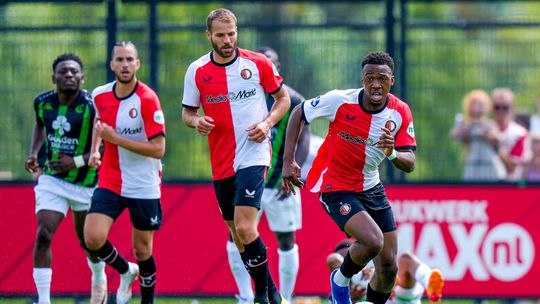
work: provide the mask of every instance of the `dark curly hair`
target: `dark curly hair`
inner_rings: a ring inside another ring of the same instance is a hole
[[[368,64],[383,65],[387,65],[391,70],[393,74],[394,72],[394,61],[392,57],[387,53],[383,52],[370,52],[363,58],[361,63],[361,67],[364,68],[364,66]]]
[[[52,64],[53,74],[56,70],[56,68],[59,63],[68,60],[72,60],[76,62],[80,65],[81,71],[82,73],[83,68],[83,64],[81,59],[79,56],[72,53],[65,53],[61,55],[59,55],[53,62]]]

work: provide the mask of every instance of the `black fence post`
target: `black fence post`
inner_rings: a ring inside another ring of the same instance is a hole
[[[149,6],[149,43],[150,65],[150,75],[149,84],[156,92],[160,92],[158,87],[159,83],[158,74],[159,76],[159,48],[158,37],[159,31],[158,27],[157,6],[157,0],[151,0]]]
[[[107,20],[107,45],[106,56],[107,60],[105,64],[105,69],[107,72],[107,81],[109,82],[114,81],[115,77],[114,73],[110,70],[109,65],[111,59],[111,52],[117,40],[117,17],[116,4],[116,0],[108,0],[107,3],[108,8],[107,13],[108,11]]]
[[[386,50],[388,54],[394,58],[395,50],[395,40],[394,23],[395,19],[394,12],[394,0],[386,0],[386,16],[385,20],[386,40]],[[391,183],[395,182],[396,179],[395,176],[396,171],[390,161],[387,161],[387,174],[388,182]]]

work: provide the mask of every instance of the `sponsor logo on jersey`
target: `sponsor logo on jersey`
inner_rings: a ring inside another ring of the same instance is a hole
[[[310,103],[312,107],[316,107],[319,104],[320,100],[320,96],[315,97],[314,99],[312,99]]]
[[[350,212],[352,208],[350,204],[346,203],[342,203],[339,205],[341,205],[339,209],[340,214],[345,215],[349,214],[349,212]]]
[[[237,101],[242,99],[249,98],[256,95],[258,89],[254,88],[250,90],[242,90],[238,92],[229,92],[229,97],[230,101]]]
[[[137,117],[138,116],[138,112],[136,108],[131,108],[129,111],[129,116],[133,119]]]
[[[208,77],[202,76],[202,80],[206,83],[209,83],[211,81],[212,77],[213,76],[206,76]]]
[[[272,64],[272,69],[275,76],[279,76],[279,72],[273,63]]]
[[[52,149],[56,151],[74,151],[76,148],[78,144],[78,139],[76,138],[66,137],[60,136],[62,137],[58,137],[53,134],[49,133],[47,136],[47,138]]]
[[[338,133],[338,136],[343,139],[352,143],[360,145],[369,145],[371,146],[377,143],[376,141],[371,138],[364,139],[360,137],[356,137],[344,131]]]
[[[164,115],[162,110],[158,110],[154,112],[154,122],[155,122],[162,125],[166,122],[165,121]]]
[[[389,120],[385,122],[385,128],[389,129],[392,133],[397,127],[397,123],[396,122],[392,120]]]
[[[414,128],[412,120],[407,127],[407,132],[410,136],[414,138],[415,136]]]
[[[241,77],[246,80],[250,79],[252,76],[252,71],[246,68],[244,69],[240,72]]]
[[[133,135],[138,133],[142,133],[142,127],[141,127],[134,129],[126,127],[127,128],[119,129],[121,128],[116,128],[116,133],[120,135]]]
[[[220,95],[214,96],[210,95],[206,96],[206,103],[211,104],[213,104],[225,102],[229,101],[229,100],[228,96],[222,94]]]
[[[71,130],[71,126],[66,117],[61,115],[60,115],[53,121],[52,125],[53,129],[57,131],[61,136],[65,134],[65,132],[69,132]]]

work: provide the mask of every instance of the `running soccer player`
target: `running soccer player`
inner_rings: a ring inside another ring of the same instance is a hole
[[[186,125],[196,129],[202,136],[208,136],[215,192],[222,215],[241,254],[242,260],[254,282],[255,288],[254,303],[269,303],[278,304],[284,301],[278,291],[268,271],[267,254],[265,245],[259,235],[257,227],[257,216],[264,187],[264,179],[271,160],[269,131],[287,112],[290,106],[290,100],[287,90],[282,87],[282,80],[277,70],[264,55],[237,47],[237,18],[230,10],[221,8],[210,12],[207,18],[207,37],[212,46],[212,51],[201,57],[190,65],[185,76],[182,118]],[[266,106],[265,93],[271,94],[276,101],[269,112]],[[198,115],[198,109],[202,104],[204,116]]]
[[[313,192],[318,192],[321,203],[325,210],[341,229],[357,241],[349,249],[340,268],[333,271],[331,277],[332,297],[335,304],[350,304],[349,283],[352,276],[360,271],[371,259],[374,263],[375,273],[367,289],[367,301],[377,304],[384,304],[390,295],[397,273],[396,257],[397,253],[397,241],[396,226],[392,211],[379,177],[378,167],[385,158],[389,159],[394,166],[406,172],[412,172],[415,166],[415,154],[416,144],[412,116],[408,105],[389,92],[394,83],[394,61],[388,54],[381,52],[369,52],[361,62],[362,88],[345,90],[335,90],[307,101],[293,111],[288,123],[284,157],[283,177],[287,191],[295,191],[294,186],[303,187],[303,182],[299,179],[301,170],[294,158],[298,137],[305,122],[309,123],[318,118],[324,118],[330,122],[327,136],[314,161],[306,182],[309,189]]]
[[[299,192],[295,194],[284,192],[283,188],[281,172],[283,161],[282,157],[284,148],[285,135],[288,118],[292,109],[304,101],[304,97],[284,83],[283,87],[288,91],[291,101],[291,108],[279,122],[270,129],[270,136],[272,147],[272,162],[267,174],[265,186],[261,202],[260,216],[265,213],[271,230],[275,233],[278,241],[279,271],[279,282],[281,294],[287,302],[291,302],[299,267],[299,255],[298,246],[295,242],[295,231],[301,229],[301,198]],[[227,244],[228,260],[239,291],[239,303],[250,303],[254,298],[249,275],[244,267],[238,267],[243,264],[238,250],[230,238]],[[305,127],[302,131],[296,155],[296,161],[301,166],[307,158],[310,137],[309,128]],[[279,57],[276,51],[269,47],[261,47],[256,51],[265,55],[279,71],[280,67]],[[270,94],[266,94],[266,106],[269,112],[276,101]]]
[[[154,231],[159,229],[162,221],[162,211],[160,202],[161,192],[161,159],[165,152],[165,122],[159,99],[155,92],[145,84],[137,80],[136,73],[140,66],[140,62],[136,46],[130,42],[123,41],[116,44],[113,49],[110,67],[116,76],[116,81],[100,86],[93,91],[94,102],[98,113],[95,125],[89,165],[95,167],[100,166],[99,184],[92,198],[92,203],[85,225],[85,239],[87,247],[95,252],[101,259],[120,273],[121,280],[116,296],[117,304],[127,303],[132,295],[131,284],[140,275],[141,304],[153,303],[156,280],[156,265],[152,254]],[[132,232],[133,248],[137,264],[126,261],[106,238],[114,222],[126,207],[129,211],[133,228]],[[105,146],[105,151],[102,164],[98,148],[103,139]]]
[[[95,111],[90,94],[79,87],[84,82],[83,63],[78,55],[66,53],[57,57],[52,63],[53,73],[52,79],[56,89],[39,95],[34,102],[35,115],[36,119],[32,135],[30,152],[25,164],[26,171],[39,176],[35,189],[36,203],[37,230],[33,254],[33,276],[38,294],[38,303],[43,304],[50,303],[50,289],[52,277],[52,257],[51,244],[54,234],[70,208],[72,210],[76,233],[81,245],[85,250],[83,231],[85,218],[90,207],[91,197],[97,182],[97,170],[87,166],[92,138],[92,126],[95,115]],[[87,250],[88,264],[92,272],[91,303],[107,303],[107,280],[104,270],[105,264],[99,261],[98,257]],[[39,174],[41,170],[38,157],[43,151],[45,156],[43,174]]]

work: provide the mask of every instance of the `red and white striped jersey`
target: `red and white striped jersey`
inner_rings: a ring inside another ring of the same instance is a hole
[[[530,150],[529,144],[527,140],[528,133],[526,129],[514,121],[512,121],[503,129],[501,129],[502,137],[500,144],[500,149],[506,153],[518,164],[513,172],[508,174],[506,179],[509,181],[517,181],[521,179],[523,175],[523,163],[527,157],[526,152]]]
[[[264,55],[243,49],[237,48],[236,58],[227,64],[218,64],[213,60],[211,52],[201,57],[190,65],[185,76],[183,99],[182,103],[184,107],[193,108],[198,108],[202,105],[205,115],[213,118],[215,127],[208,135],[213,179],[218,180],[232,176],[240,169],[257,165],[270,166],[271,146],[268,138],[260,143],[248,140],[247,128],[251,125],[263,121],[268,114],[265,98],[265,93],[273,94],[278,92],[281,88],[283,81],[273,64]]]
[[[361,104],[363,89],[351,89],[347,90],[334,90],[305,102],[303,106],[303,117],[308,124],[317,118],[323,118],[330,121],[328,135],[319,150],[307,178],[307,187],[313,192],[351,191],[358,192],[368,190],[380,182],[378,169],[380,164],[386,157],[383,150],[376,147],[382,132],[382,127],[389,128],[395,139],[395,146],[396,150],[405,149],[416,150],[416,143],[411,111],[407,104],[403,102],[393,95],[389,94],[384,108],[374,112],[364,109]]]
[[[114,89],[117,82],[112,82],[96,88],[92,94],[98,118],[116,130],[116,133],[131,140],[146,142],[156,137],[165,135],[165,128],[164,117],[158,96],[151,88],[139,81],[132,94],[124,98],[120,99],[115,96]],[[161,175],[162,165],[160,160],[135,153],[104,140],[105,148],[99,175],[98,187],[107,189],[125,197],[141,199],[155,199],[160,198]]]

